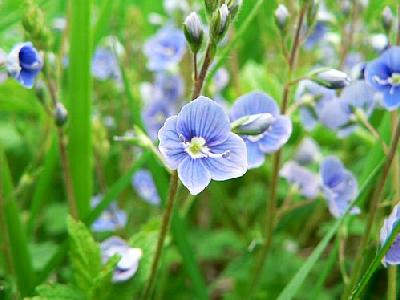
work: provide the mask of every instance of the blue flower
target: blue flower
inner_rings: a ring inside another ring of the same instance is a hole
[[[242,176],[247,171],[246,154],[247,156],[246,147],[242,139],[238,136],[230,131],[230,127],[229,118],[221,107],[209,98],[202,96],[184,106],[178,115],[168,118],[158,134],[160,142],[159,148],[163,156],[168,167],[174,170],[178,169],[178,175],[183,184],[187,187],[192,195],[196,195],[206,188],[211,179],[221,181]]]
[[[92,230],[95,232],[108,232],[123,228],[127,222],[127,217],[126,213],[122,210],[118,209],[117,205],[113,202],[100,216],[92,225]],[[92,198],[92,202],[91,204],[94,209],[100,202],[102,198],[102,195],[97,195]]]
[[[356,179],[351,172],[347,170],[337,158],[331,156],[326,158],[325,158],[320,167],[320,174],[322,182],[322,186],[323,192],[328,203],[328,206],[331,214],[337,218],[343,215],[351,203],[356,197],[358,193],[358,185]],[[357,214],[361,211],[358,207],[354,207],[351,212],[353,214]]]
[[[377,93],[362,80],[359,80],[354,82],[350,85],[343,89],[342,93],[339,98],[324,104],[320,112],[320,121],[329,128],[336,131],[339,137],[343,137],[354,131],[358,126],[354,124],[358,117],[368,118],[372,113],[378,100]]]
[[[318,144],[311,138],[308,137],[304,138],[297,150],[295,154],[295,161],[301,165],[306,166],[319,161],[321,157],[321,153]]]
[[[144,47],[144,52],[148,59],[148,68],[153,71],[160,71],[168,69],[174,66],[181,61],[186,49],[186,40],[184,35],[182,31],[171,26],[167,26],[162,29],[156,33],[156,35],[149,39],[146,43]]]
[[[389,110],[394,110],[400,106],[400,47],[396,46],[393,46],[382,53],[378,58],[367,64],[365,71],[366,78],[369,84],[378,91],[383,93],[383,105]]]
[[[305,129],[309,131],[315,128],[315,127],[318,122],[318,115],[322,108],[325,103],[332,100],[336,95],[334,90],[328,89],[309,80],[301,81],[295,95],[296,101],[301,101],[300,116],[302,122]]]
[[[318,21],[315,26],[312,32],[307,39],[304,45],[306,49],[310,49],[312,48],[322,40],[326,34],[328,29],[326,23],[322,21]]]
[[[292,131],[292,124],[289,118],[280,114],[279,109],[276,103],[272,98],[265,94],[260,92],[253,92],[242,96],[236,100],[232,107],[230,117],[232,122],[243,117],[255,115],[263,113],[269,113],[272,117],[271,125],[262,133],[257,135],[246,135],[242,136],[247,146],[247,157],[249,169],[261,166],[263,163],[266,155],[274,152],[281,148],[288,140]]]
[[[384,220],[384,223],[380,231],[380,243],[382,247],[391,234],[394,228],[398,222],[400,218],[400,214],[399,207],[400,209],[400,204],[397,204],[393,209],[393,210],[389,217]],[[396,265],[400,264],[400,235],[397,235],[393,243],[385,255],[382,261],[385,266],[390,265]]]
[[[141,198],[142,198],[147,202],[151,204],[158,204],[160,203],[160,199],[152,176],[150,172],[146,170],[138,170],[134,175],[132,179],[132,184],[135,189]]]
[[[184,90],[184,85],[182,77],[178,74],[173,74],[166,72],[160,72],[156,74],[155,81],[153,85],[154,91],[154,97],[159,100],[166,101],[173,103],[177,101],[182,98]]]
[[[143,109],[142,114],[143,121],[147,132],[149,136],[152,140],[157,140],[158,132],[165,122],[168,117],[172,116],[174,112],[173,109],[169,103],[165,101],[158,101],[156,100],[146,104]]]
[[[319,187],[319,180],[318,176],[296,162],[292,161],[288,161],[290,162],[285,163],[282,168],[280,172],[280,176],[284,178],[291,184],[295,186],[299,190],[300,194],[304,196],[309,199],[314,199],[318,195],[320,190]]]
[[[118,255],[120,258],[113,273],[112,281],[115,283],[122,282],[129,280],[137,272],[139,265],[140,260],[143,254],[141,248],[131,248],[125,241],[118,237],[114,236],[107,239],[100,244],[101,255],[103,264],[107,263],[109,259],[115,255]]]
[[[110,50],[106,48],[98,48],[95,52],[92,62],[92,73],[94,77],[100,80],[112,79],[119,80],[121,79],[121,74],[117,58],[114,53]]]
[[[32,88],[35,80],[38,74],[41,70],[43,66],[43,59],[36,49],[33,47],[32,43],[28,42],[27,43],[17,44],[12,50],[8,56],[7,61],[7,69],[10,75],[20,82],[24,87],[28,88]]]
[[[215,87],[215,92],[218,93],[221,91],[228,85],[230,77],[228,71],[224,68],[219,68],[213,78],[213,82]]]

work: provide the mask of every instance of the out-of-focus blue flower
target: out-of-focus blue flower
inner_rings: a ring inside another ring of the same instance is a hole
[[[160,71],[169,69],[175,66],[179,62],[180,62],[185,52],[186,48],[186,40],[184,35],[182,31],[178,29],[171,26],[167,26],[158,31],[155,36],[151,37],[146,43],[144,47],[144,52],[148,59],[148,68],[153,71]]]
[[[337,158],[331,156],[324,159],[320,167],[320,174],[322,182],[322,189],[328,204],[329,209],[332,215],[337,218],[343,215],[351,203],[356,197],[358,193],[358,185],[356,179],[351,172],[347,170]],[[351,212],[351,214],[359,214],[360,210],[358,207],[354,207]]]
[[[178,115],[168,118],[159,132],[158,136],[160,141],[159,148],[169,168],[176,170],[177,168],[179,177],[182,182],[189,190],[192,195],[196,195],[206,188],[211,179],[220,181],[242,176],[247,170],[246,155],[247,157],[246,146],[241,138],[230,131],[230,125],[229,118],[221,107],[209,98],[202,96],[184,106]]]
[[[305,42],[304,47],[307,49],[311,49],[322,40],[327,32],[328,29],[326,23],[327,22],[319,21],[315,24],[315,26],[312,33],[309,36]]]
[[[100,244],[101,255],[103,264],[107,263],[109,259],[115,255],[118,255],[120,258],[113,273],[112,281],[115,283],[127,281],[134,276],[138,269],[140,260],[143,254],[141,248],[132,248],[123,240],[116,236],[114,236],[107,239]]]
[[[338,136],[343,137],[351,133],[357,128],[356,123],[357,117],[369,118],[379,98],[376,92],[362,80],[358,80],[343,89],[341,96],[332,101],[325,103],[322,108],[319,115],[321,123],[333,130],[337,131]]]
[[[315,128],[315,127],[318,122],[318,116],[324,104],[334,99],[336,95],[334,90],[331,90],[317,84],[309,80],[305,80],[300,82],[299,86],[296,92],[296,101],[301,101],[302,105],[300,108],[300,117],[302,122],[305,129],[309,131]]]
[[[92,225],[91,229],[95,232],[101,232],[114,231],[122,228],[126,225],[127,221],[127,217],[126,213],[122,210],[118,209],[117,205],[113,202],[100,216]],[[91,204],[94,209],[100,202],[102,198],[102,195],[97,195],[92,198],[92,202]]]
[[[30,42],[26,42],[15,46],[10,53],[7,58],[7,69],[9,74],[22,84],[25,88],[32,88],[35,80],[38,74],[41,70],[43,66],[43,58]]]
[[[301,165],[306,166],[319,161],[321,157],[321,153],[318,144],[311,138],[308,137],[304,138],[297,150],[295,154],[295,161]]]
[[[142,114],[143,121],[147,132],[149,136],[153,140],[157,140],[158,132],[165,122],[168,117],[172,116],[174,112],[171,104],[166,101],[152,101],[146,104],[143,109]]]
[[[215,92],[218,93],[220,92],[228,85],[230,77],[228,71],[224,68],[219,68],[214,77],[213,76],[213,81],[215,89]]]
[[[92,62],[92,73],[94,77],[100,80],[105,80],[110,79],[121,80],[121,74],[117,58],[114,53],[110,50],[106,48],[98,48],[95,52]]]
[[[177,101],[182,98],[184,90],[184,85],[182,77],[178,74],[171,74],[167,72],[161,72],[156,74],[155,81],[153,85],[154,93],[154,100],[167,101],[173,103]]]
[[[380,243],[382,247],[391,234],[394,228],[400,219],[400,204],[397,204],[393,209],[393,210],[389,217],[384,220],[384,223],[380,231]],[[397,235],[393,243],[383,258],[382,262],[385,266],[390,265],[396,265],[400,264],[400,235]]]
[[[383,94],[383,105],[389,110],[394,110],[400,106],[400,46],[393,46],[385,51],[376,59],[367,64],[365,71],[366,78],[369,84],[375,89]]]
[[[265,94],[260,92],[252,92],[238,98],[232,106],[230,117],[231,121],[235,121],[243,117],[265,113],[270,113],[273,119],[270,126],[262,133],[257,135],[248,135],[242,136],[247,146],[248,168],[253,168],[261,166],[265,158],[265,154],[273,153],[282,147],[289,140],[292,130],[292,124],[289,118],[280,114],[279,109],[276,103],[272,98]]]
[[[288,161],[290,162],[285,163],[282,168],[280,172],[280,176],[284,178],[291,184],[296,186],[301,195],[302,195],[309,199],[314,199],[318,195],[319,191],[319,180],[318,176],[296,162],[292,161]]]
[[[137,171],[132,178],[132,184],[135,189],[141,198],[142,198],[147,202],[151,204],[158,204],[160,203],[160,199],[152,176],[150,172],[146,170],[142,169]]]

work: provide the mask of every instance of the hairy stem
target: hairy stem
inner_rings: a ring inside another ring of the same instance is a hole
[[[142,299],[146,300],[151,298],[151,294],[160,261],[164,244],[167,234],[172,214],[178,186],[178,175],[176,171],[174,171],[171,176],[170,183],[168,199],[166,205],[165,211],[163,217],[161,227],[158,238],[156,249],[151,268],[150,276],[145,289]]]

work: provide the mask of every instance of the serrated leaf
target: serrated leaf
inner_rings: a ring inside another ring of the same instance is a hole
[[[111,295],[112,279],[113,273],[116,266],[120,259],[120,256],[115,255],[109,259],[109,260],[104,266],[101,271],[98,275],[94,280],[94,284],[91,291],[91,299],[101,300],[106,299]]]
[[[102,270],[100,249],[94,240],[90,232],[82,222],[74,220],[70,217],[68,219],[68,232],[70,237],[69,246],[69,254],[72,266],[74,282],[77,287],[89,294],[92,288],[95,284],[95,280]]]
[[[46,284],[40,286],[36,289],[38,296],[31,299],[42,300],[82,300],[86,299],[82,293],[74,287],[68,285],[58,284]]]

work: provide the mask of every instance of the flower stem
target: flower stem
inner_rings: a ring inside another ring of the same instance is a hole
[[[155,254],[153,260],[149,279],[142,298],[143,300],[150,299],[151,294],[157,272],[161,257],[163,248],[172,214],[173,209],[176,196],[177,192],[178,182],[178,175],[176,171],[174,171],[171,176],[170,183],[168,199],[166,205],[165,211],[163,217],[160,232],[158,238]]]
[[[249,290],[248,294],[250,299],[254,288],[257,284],[265,263],[272,241],[272,234],[274,229],[277,206],[277,190],[282,151],[278,150],[274,156],[273,161],[273,169],[270,194],[266,201],[265,228],[264,243],[260,251],[259,259],[257,259],[252,278],[250,282]],[[293,43],[292,44],[289,60],[287,76],[286,75],[287,80],[283,90],[281,106],[281,113],[285,115],[288,105],[289,99],[289,95],[291,88],[290,82],[291,82],[295,65],[296,59],[300,44],[300,34],[304,19],[305,13],[307,9],[307,5],[304,5],[301,9],[299,15]]]
[[[369,239],[371,235],[373,226],[379,206],[379,202],[382,196],[384,189],[385,184],[395,155],[397,151],[397,147],[399,142],[400,136],[400,122],[398,122],[395,129],[395,132],[392,138],[391,147],[384,166],[380,179],[372,196],[369,210],[369,214],[366,227],[364,233],[360,242],[357,254],[356,254],[354,266],[352,272],[349,283],[345,288],[342,299],[344,300],[349,298],[351,290],[355,285],[358,278],[361,272],[364,255],[364,252],[367,247]]]
[[[78,216],[76,204],[76,200],[75,200],[69,161],[66,148],[65,139],[64,133],[62,128],[58,127],[57,130],[58,142],[58,146],[60,154],[63,176],[65,188],[70,211],[72,217],[77,218]],[[52,105],[53,112],[56,108],[57,100],[57,88],[54,81],[52,80],[47,67],[45,67],[43,72],[46,84],[49,91]],[[47,110],[47,113],[51,114],[52,111]],[[49,117],[54,117],[51,115],[49,115]]]
[[[214,55],[215,51],[215,46],[211,40],[208,44],[203,64],[200,72],[194,84],[194,88],[192,96],[192,100],[193,100],[199,97],[201,93],[203,86],[205,78],[206,78],[207,72],[212,62]]]
[[[193,74],[194,82],[195,83],[196,83],[198,79],[198,69],[197,67],[198,61],[197,57],[198,55],[199,54],[195,53],[193,55],[193,70],[194,76]]]

